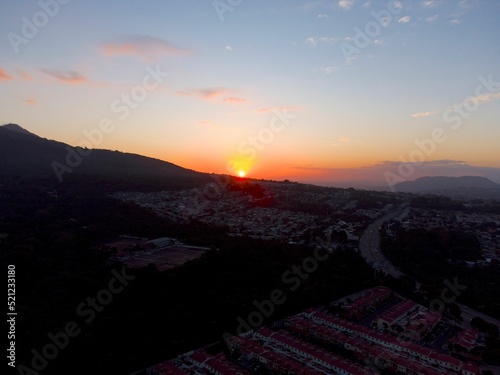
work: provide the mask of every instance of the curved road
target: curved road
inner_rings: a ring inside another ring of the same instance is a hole
[[[380,241],[379,228],[384,222],[392,219],[400,215],[403,217],[408,213],[406,203],[392,210],[382,217],[378,219],[368,226],[361,236],[359,243],[359,248],[360,252],[369,265],[376,270],[380,270],[397,278],[404,275],[401,271],[392,265],[384,256],[380,250]],[[464,321],[470,324],[471,319],[475,317],[479,317],[488,322],[495,324],[500,327],[500,321],[478,311],[464,305],[458,304],[461,308]],[[489,366],[482,363],[480,367],[483,370],[489,370],[496,375],[500,375],[500,368],[497,366]],[[420,283],[415,280],[417,289],[420,289]]]
[[[380,252],[380,241],[379,228],[384,222],[392,219],[404,213],[407,206],[407,204],[403,204],[392,210],[382,217],[373,222],[366,228],[361,237],[359,243],[359,250],[361,254],[370,266],[371,265],[375,270],[380,270],[396,278],[404,275],[401,271],[391,264],[387,258]]]
[[[380,270],[396,278],[405,275],[401,271],[391,264],[387,258],[380,252],[380,241],[379,228],[384,222],[401,215],[403,218],[408,213],[407,208],[407,204],[403,204],[396,208],[395,208],[382,217],[375,221],[366,228],[361,237],[359,243],[359,250],[361,254],[370,266],[376,270]],[[479,317],[486,321],[498,325],[500,328],[500,320],[496,319],[492,317],[462,304],[456,303],[461,307],[463,317],[466,322],[470,322],[472,318]],[[414,279],[418,290],[420,283]]]

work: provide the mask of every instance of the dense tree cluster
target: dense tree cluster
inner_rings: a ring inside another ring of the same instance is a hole
[[[355,252],[340,249],[316,265],[312,271],[298,273],[306,260],[312,256],[315,247],[301,247],[279,242],[269,242],[226,236],[227,229],[193,221],[187,224],[170,223],[141,208],[111,199],[106,193],[113,185],[107,184],[82,183],[55,185],[40,183],[35,184],[12,181],[0,186],[0,224],[3,232],[9,235],[0,242],[2,268],[15,263],[17,275],[17,362],[29,366],[33,356],[31,349],[41,350],[49,341],[48,333],[57,334],[70,322],[76,322],[81,331],[55,359],[49,362],[50,373],[65,373],[71,368],[73,374],[129,373],[196,347],[220,340],[225,332],[236,333],[238,316],[244,319],[256,308],[254,302],[267,299],[274,289],[282,290],[287,299],[265,321],[278,319],[312,306],[323,304],[346,294],[375,285],[374,273]],[[121,234],[127,234],[151,238],[170,235],[187,243],[213,247],[199,259],[169,271],[159,273],[154,266],[125,272],[135,277],[124,290],[113,296],[112,302],[95,310],[95,317],[80,307],[108,287],[114,271],[121,272],[122,265],[109,261],[111,253],[96,250],[95,245]],[[132,186],[143,183],[132,180]]]
[[[500,317],[500,304],[491,301],[497,301],[500,294],[500,286],[497,281],[500,268],[498,264],[478,267],[468,267],[464,261],[478,259],[480,252],[479,244],[476,237],[472,233],[452,231],[445,228],[427,230],[422,228],[405,230],[401,228],[393,230],[393,236],[388,236],[383,229],[381,246],[384,253],[390,260],[394,264],[407,274],[422,282],[423,286],[429,293],[430,300],[439,295],[443,288],[443,281],[458,278],[461,285],[466,285],[467,289],[460,294],[458,300],[463,303],[479,309],[484,308],[484,312],[493,316]]]

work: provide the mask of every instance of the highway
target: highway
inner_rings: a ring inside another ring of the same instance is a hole
[[[456,304],[461,308],[462,312],[462,318],[463,316],[465,322],[470,323],[470,322],[474,317],[478,317],[489,323],[494,324],[500,327],[500,320],[494,318],[490,316],[476,310],[472,309],[472,308],[462,304],[458,303]]]
[[[380,241],[379,228],[384,222],[400,216],[402,218],[408,214],[409,210],[406,203],[396,208],[395,208],[379,219],[375,221],[366,228],[361,237],[359,243],[359,251],[370,266],[375,269],[380,270],[397,278],[404,275],[401,271],[391,264],[380,251]],[[475,317],[479,317],[488,322],[495,324],[500,327],[500,321],[462,304],[457,303],[462,311],[462,316],[466,325],[470,324],[471,319]],[[489,370],[495,375],[500,375],[500,368],[497,366],[490,366],[482,363],[479,367],[483,370]],[[419,289],[421,284],[415,280],[417,289]]]
[[[385,215],[368,226],[361,236],[359,243],[359,250],[361,254],[367,262],[373,268],[377,270],[381,270],[387,274],[391,275],[396,278],[404,275],[401,271],[391,264],[387,258],[383,254],[380,250],[380,241],[379,228],[384,222],[399,216],[402,218],[407,215],[408,211],[407,205],[404,204],[392,210]],[[495,324],[500,327],[500,320],[494,318],[490,316],[459,303],[457,303],[462,311],[462,316],[465,322],[470,323],[471,319],[475,317],[479,317],[488,322]],[[415,280],[417,288],[418,290],[421,284]]]
[[[384,256],[380,250],[380,239],[379,228],[384,222],[407,213],[407,205],[404,204],[392,210],[382,217],[373,222],[366,228],[361,237],[359,243],[359,250],[364,259],[375,269],[380,270],[396,278],[404,275],[401,271],[391,264],[388,259]]]

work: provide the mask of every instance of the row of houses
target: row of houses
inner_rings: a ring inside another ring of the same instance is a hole
[[[430,311],[412,301],[403,299],[387,287],[375,287],[343,298],[333,303],[348,309],[360,308],[364,305],[369,306],[373,314],[362,322],[354,321],[328,312],[326,307],[312,308],[272,324],[272,328],[264,326],[257,330],[235,336],[225,335],[227,350],[221,350],[221,343],[180,355],[174,359],[152,367],[140,375],[194,374],[198,375],[227,374],[231,375],[262,374],[315,374],[370,375],[383,373],[392,374],[425,375],[476,375],[480,373],[478,365],[454,357],[439,350],[420,345],[418,336],[407,335],[413,327],[424,325],[430,332],[440,319],[440,315]],[[479,335],[476,330],[469,328],[458,332],[447,343],[453,347],[464,348],[469,351],[476,346]],[[396,330],[396,325],[405,330]]]
[[[226,356],[222,353],[218,353],[214,355],[210,354],[203,350],[192,351],[181,356],[172,361],[167,361],[152,367],[149,371],[151,375],[171,375],[194,374],[234,375],[251,375],[251,372],[239,367],[228,360]]]
[[[327,326],[317,324],[312,321],[299,316],[292,317],[294,318],[287,319],[285,323],[288,330],[299,336],[308,338],[324,345],[333,345],[339,348],[348,350],[355,357],[360,361],[369,363],[376,369],[384,370],[393,373],[398,371],[405,374],[440,375],[453,374],[450,372],[436,369],[412,358],[404,353],[399,353],[392,351],[363,339],[345,334]]]
[[[352,361],[348,360],[293,336],[284,330],[274,331],[264,327],[246,337],[234,336],[228,339],[228,343],[230,350],[243,356],[248,360],[253,360],[265,364],[266,368],[274,373],[299,374],[328,374],[332,373],[346,375],[370,375],[370,370]]]
[[[325,325],[338,331],[346,333],[347,335],[360,338],[387,349],[400,353],[406,353],[420,362],[431,365],[445,371],[450,371],[455,374],[472,375],[478,374],[479,370],[477,366],[464,362],[445,353],[439,353],[430,349],[416,344],[403,338],[397,338],[393,336],[367,328],[363,326],[314,309],[308,309],[302,315],[318,324]]]
[[[393,294],[392,290],[384,286],[380,286],[365,291],[354,298],[350,298],[349,301],[344,301],[341,306],[342,310],[341,315],[346,318],[353,320],[357,320],[365,316],[374,311],[391,297]]]

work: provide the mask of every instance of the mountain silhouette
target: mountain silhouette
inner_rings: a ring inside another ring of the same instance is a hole
[[[156,178],[189,178],[205,176],[205,174],[184,168],[168,162],[136,154],[100,149],[86,149],[78,147],[73,147],[64,143],[40,137],[15,124],[0,125],[0,178],[16,177],[29,178],[54,178],[61,181],[70,175],[78,175],[82,174],[115,178],[133,178],[137,177]]]
[[[396,184],[394,187],[396,192],[419,193],[436,194],[445,195],[453,197],[467,197],[471,198],[476,197],[496,197],[500,196],[500,185],[484,177],[478,176],[444,177],[446,176],[436,176],[432,177],[425,177],[419,178],[413,181],[407,181]]]
[[[3,128],[23,134],[27,134],[32,135],[38,137],[36,134],[32,133],[18,125],[18,124],[9,123],[2,126]]]

